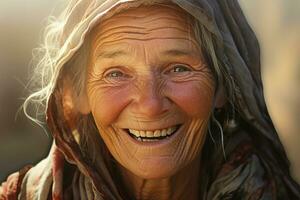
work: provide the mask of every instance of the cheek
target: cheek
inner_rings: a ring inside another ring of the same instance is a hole
[[[214,92],[214,85],[212,81],[208,80],[200,80],[198,81],[193,81],[182,83],[172,83],[168,84],[167,91],[169,98],[189,116],[191,117],[200,118],[204,117],[210,113],[213,104]]]
[[[96,87],[88,87],[88,96],[91,109],[93,115],[98,126],[101,123],[102,126],[106,127],[112,124],[117,120],[119,115],[129,102],[130,101],[128,97],[128,90],[125,88],[106,88],[100,87],[94,86]]]

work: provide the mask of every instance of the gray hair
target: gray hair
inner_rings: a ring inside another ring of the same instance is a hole
[[[28,118],[41,125],[42,122],[37,118],[40,116],[44,116],[49,98],[55,87],[58,77],[63,68],[68,70],[74,89],[76,95],[80,96],[85,89],[86,71],[90,47],[89,43],[89,35],[86,36],[83,43],[69,59],[62,64],[61,57],[69,53],[67,52],[61,53],[64,49],[61,45],[61,39],[64,29],[65,21],[51,21],[45,31],[43,45],[39,48],[35,49],[33,58],[36,62],[34,73],[32,77],[32,85],[34,88],[34,92],[28,96],[23,105],[23,109],[25,114]],[[217,56],[214,36],[206,27],[193,17],[191,15],[191,20],[193,20],[193,28],[192,32],[200,46],[207,63],[211,68],[218,87],[224,87],[226,94],[227,101],[233,108],[234,102],[234,82],[228,71],[222,59]],[[95,127],[93,124],[93,130],[84,130],[80,139],[81,149],[86,152],[86,148],[95,148],[93,147],[89,147],[89,143],[95,140],[91,138],[89,132],[94,132]],[[36,109],[36,115],[35,117],[29,114],[29,105],[34,105]],[[83,122],[78,124],[84,124],[85,129],[90,127],[87,123],[82,121]],[[67,14],[63,13],[61,19],[67,18]]]

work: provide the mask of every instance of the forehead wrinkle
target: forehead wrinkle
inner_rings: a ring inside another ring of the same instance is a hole
[[[197,49],[197,51],[199,47],[196,41],[189,37],[188,38],[184,37],[176,37],[154,38],[154,37],[146,39],[139,39],[135,37],[133,38],[128,37],[123,39],[115,40],[108,40],[97,45],[96,49],[95,50],[95,55],[98,56],[109,57],[113,57],[115,56],[110,54],[126,54],[127,51],[135,51],[135,47],[126,41],[127,39],[132,40],[144,41],[146,42],[150,40],[154,40],[156,39],[160,40],[175,39],[187,40],[188,41],[195,45],[193,48],[190,48],[190,44],[189,46],[188,43],[177,45],[175,45],[175,48],[170,48],[164,51],[163,54],[168,55],[174,56],[185,55],[190,55],[190,54],[195,51],[190,49]],[[111,51],[100,52],[103,51],[100,47],[105,49],[106,48],[111,49],[109,50]],[[171,45],[167,45],[168,48]],[[111,50],[112,49],[117,49],[115,50]],[[120,51],[120,47],[121,45],[121,49]]]
[[[169,26],[159,25],[161,24],[155,21],[158,20],[162,20],[160,19],[154,19],[142,23],[142,26],[134,25],[110,25],[114,27],[110,27],[108,28],[106,27],[101,27],[95,30],[98,31],[99,29],[99,33],[96,35],[101,38],[101,36],[105,38],[105,35],[116,34],[124,34],[128,33],[137,34],[147,34],[151,31],[153,31],[165,29],[173,29],[184,32],[184,33],[189,32],[185,30],[187,26],[189,31],[191,24],[185,23],[183,26],[178,24],[174,26],[174,25]],[[171,23],[169,24],[175,24],[173,23],[169,22]],[[132,30],[127,30],[127,29],[131,29]],[[164,20],[164,24],[166,23]],[[145,24],[149,24],[149,26],[147,25]],[[178,23],[178,21],[175,22]],[[138,24],[140,23],[135,23]]]
[[[96,29],[93,35],[94,35],[93,43],[97,44],[100,43],[101,45],[101,40],[105,40],[113,35],[114,35],[114,33],[110,34],[108,33],[112,30],[115,29],[119,29],[119,27],[116,27],[109,29],[105,31],[100,31],[98,34]],[[117,32],[120,33],[127,33],[123,31],[119,31],[121,32]],[[129,26],[124,26],[124,28],[126,28]],[[134,33],[133,30],[132,33]],[[129,33],[131,32],[126,32]],[[97,46],[99,46],[98,44]]]
[[[184,27],[189,26],[193,26],[188,21],[181,18],[175,18],[169,17],[165,16],[167,17],[158,17],[149,19],[147,18],[141,17],[141,23],[139,19],[138,23],[136,20],[137,17],[134,17],[135,22],[131,24],[135,24],[133,25],[119,25],[117,24],[122,24],[125,22],[116,23],[112,22],[109,24],[110,25],[101,23],[101,25],[96,29],[100,29],[99,32],[103,32],[104,33],[108,31],[120,28],[129,28],[138,29],[142,30],[149,29],[149,26],[155,26],[159,27],[161,26],[159,22],[159,21],[163,21],[164,23],[165,24],[168,20],[171,21],[170,24],[176,24],[177,26],[177,28],[182,28],[182,24]],[[108,30],[104,31],[101,30],[105,29],[103,30],[107,29],[107,26],[113,26],[112,28],[108,28]],[[138,26],[139,23],[143,24],[141,25],[143,26]],[[108,23],[110,19],[112,21],[114,20],[110,18],[107,23]],[[128,21],[126,21],[125,24],[128,24]],[[117,18],[115,21],[119,21]],[[174,25],[170,27],[176,27]],[[124,18],[120,18],[123,20],[124,20]],[[175,20],[175,23],[171,23],[174,22]],[[167,28],[170,26],[166,27]]]
[[[112,41],[106,41],[101,43],[101,45],[97,45],[98,47],[100,46],[104,46],[117,45],[121,42],[125,42],[127,40],[132,40],[145,42],[153,40],[167,40],[169,39],[174,40],[172,39],[181,40],[185,40],[191,42],[196,46],[194,47],[199,47],[199,44],[194,40],[190,38],[184,37],[152,37],[140,39],[138,38],[124,37],[126,38],[115,39]],[[131,46],[130,44],[129,46]]]
[[[185,33],[189,33],[189,32],[182,28],[173,26],[169,26],[167,27],[163,26],[161,27],[149,28],[145,29],[149,32],[150,31],[157,31],[167,29],[174,29],[181,32]]]
[[[167,50],[163,52],[163,55],[168,56],[178,57],[183,56],[192,55],[193,53],[193,51],[189,49],[190,50],[182,49],[169,49],[171,50]]]
[[[105,58],[103,59],[111,58],[109,59],[114,58],[120,56],[127,56],[128,54],[128,53],[122,50],[118,50],[114,51],[103,51],[96,55],[97,57],[97,59],[100,59]]]
[[[144,29],[146,28],[142,27],[127,25],[122,25],[118,26],[109,28],[103,28],[101,31],[101,28],[97,28],[100,29],[99,32],[95,34],[97,35],[96,39],[97,37],[96,41],[97,43],[97,40],[100,36],[100,39],[102,35],[105,35],[112,31],[120,29],[129,29],[127,28],[131,29],[146,30]],[[118,33],[122,33],[125,31],[118,31]],[[98,31],[96,28],[95,32],[97,32]],[[132,32],[134,32],[133,30]]]
[[[100,23],[104,26],[108,24],[109,23],[113,23],[118,20],[121,19],[127,18],[137,20],[145,20],[147,18],[152,17],[152,18],[156,17],[155,15],[151,14],[142,13],[140,13],[144,15],[140,16],[135,14],[126,13],[126,15],[121,16],[117,15],[113,16],[110,18],[104,20]],[[160,16],[154,19],[165,19],[174,20],[182,22],[185,22],[186,17],[178,17],[180,16],[173,14],[175,15],[169,16],[171,15]]]
[[[105,34],[99,34],[101,35],[97,37],[95,41],[96,45],[98,43],[103,43],[100,41],[106,41],[108,38],[113,37],[113,40],[117,40],[123,38],[142,39],[144,38],[138,38],[138,36],[146,36],[145,38],[147,41],[147,35],[149,35],[154,34],[150,31],[158,31],[166,29],[168,29],[171,27],[164,27],[161,27],[157,28],[149,29],[147,30],[142,32],[130,31],[119,31],[111,33],[110,34],[108,29]],[[186,31],[186,30],[175,27],[172,27],[170,28],[175,29],[175,30],[186,34],[191,38],[190,33],[191,32]],[[129,37],[127,37],[131,35],[133,36]],[[123,36],[125,35],[126,37]],[[154,38],[156,37],[151,37]]]
[[[194,38],[191,34],[190,30],[192,25],[188,19],[186,13],[182,12],[181,8],[177,7],[167,4],[167,9],[170,10],[170,6],[174,12],[159,13],[159,18],[157,14],[157,9],[150,10],[150,12],[140,12],[146,9],[145,7],[139,8],[125,12],[117,14],[105,20],[98,25],[98,28],[96,27],[94,32],[96,36],[94,42],[100,46],[112,42],[109,40],[119,41],[123,39],[126,40],[128,39],[140,41],[146,41],[156,39],[168,39],[168,37],[164,37],[160,38],[155,36],[155,34],[160,35],[165,35],[155,31],[162,31],[162,32],[166,29],[171,29],[175,30],[180,33],[173,32],[176,34],[182,34],[187,35],[190,40]],[[131,23],[127,20],[124,20],[124,18],[133,18],[134,25],[128,24]],[[172,26],[164,26],[156,22],[162,21],[162,24],[172,24]],[[159,10],[166,10],[165,6],[164,8],[159,8]],[[174,37],[169,35],[170,39]],[[136,12],[134,16],[132,12]],[[165,21],[170,19],[170,22]],[[118,20],[121,18],[120,23]],[[154,12],[154,15],[150,14]],[[197,43],[194,45],[198,46]],[[182,17],[177,17],[181,15]],[[153,35],[151,38],[151,33]],[[163,14],[163,16],[160,15]]]
[[[193,41],[193,36],[189,29],[183,29],[179,27],[175,27],[173,26],[169,27],[165,27],[147,28],[141,28],[133,26],[129,26],[131,27],[135,30],[127,30],[128,26],[122,26],[120,31],[114,31],[120,29],[119,27],[114,27],[96,35],[96,40],[95,38],[94,43],[100,43],[106,42],[109,37],[111,40],[118,41],[123,38],[124,39],[142,40],[159,39],[159,37],[151,36],[151,34],[156,35],[154,34],[160,34],[156,32],[157,31],[163,31],[168,29],[172,29],[178,32],[182,32],[180,33],[179,34],[185,35],[186,36],[179,37],[181,36],[175,37],[171,37],[172,38],[187,38]],[[164,39],[171,38],[169,37],[161,37],[161,39]],[[140,29],[142,31],[135,31],[136,29]],[[121,29],[125,29],[127,31],[125,31]],[[174,35],[179,33],[175,33],[174,31]]]
[[[134,47],[125,41],[122,42],[118,42],[117,45],[111,44],[112,43],[97,45],[97,46],[94,51],[94,56],[96,59],[103,58],[111,58],[119,56],[127,56],[131,54],[131,52],[135,52],[136,51]]]
[[[185,18],[181,18],[177,16],[172,17],[168,16],[161,17],[151,16],[150,19],[146,18],[142,19],[143,23],[148,24],[155,25],[159,25],[158,21],[165,21],[163,22],[167,21],[176,22],[173,24],[177,24],[179,28],[180,27],[183,26],[181,25],[187,26],[188,24],[186,19]]]

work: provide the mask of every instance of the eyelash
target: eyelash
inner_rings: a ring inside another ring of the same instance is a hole
[[[105,71],[107,72],[104,72],[103,78],[110,82],[111,81],[119,81],[126,80],[132,76],[128,75],[129,74],[123,71],[125,70],[123,70],[118,67],[115,67],[111,68],[107,70]]]
[[[116,78],[124,75],[124,73],[119,70],[114,70],[105,74],[105,77],[112,78]]]
[[[188,72],[192,71],[191,67],[187,66],[189,65],[181,64],[173,64],[172,66],[171,64],[166,73],[177,73],[175,74],[180,73]]]

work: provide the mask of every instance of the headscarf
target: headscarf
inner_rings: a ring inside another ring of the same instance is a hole
[[[225,141],[226,153],[229,157],[225,159],[218,149],[213,151],[212,143],[207,141],[204,148],[202,161],[204,165],[202,170],[203,180],[199,189],[203,199],[219,199],[224,198],[231,199],[300,199],[299,186],[290,176],[288,159],[274,127],[268,113],[264,99],[260,68],[261,69],[259,44],[241,9],[237,0],[171,0],[176,4],[195,18],[212,34],[217,58],[222,61],[222,66],[227,70],[234,81],[235,89],[234,114],[237,118],[239,128],[227,136]],[[54,64],[61,69],[48,102],[47,113],[47,122],[55,141],[48,158],[41,162],[38,166],[31,169],[24,178],[23,187],[32,189],[27,189],[27,193],[21,193],[21,199],[30,199],[29,190],[34,197],[41,199],[47,199],[50,192],[54,199],[67,199],[62,182],[65,171],[62,163],[65,158],[71,165],[67,169],[74,172],[71,184],[73,188],[70,193],[74,199],[126,199],[112,171],[107,165],[108,161],[100,156],[95,165],[89,155],[82,152],[76,138],[80,134],[80,130],[75,123],[76,119],[72,118],[72,111],[68,106],[67,101],[64,97],[64,66],[83,44],[87,35],[96,24],[118,12],[130,7],[135,7],[144,4],[163,3],[167,1],[143,0],[75,0],[70,2],[64,14],[60,33],[57,39],[60,53]],[[43,184],[36,184],[37,188],[32,187],[30,174],[38,174],[42,179]],[[106,150],[98,149],[103,155]]]

